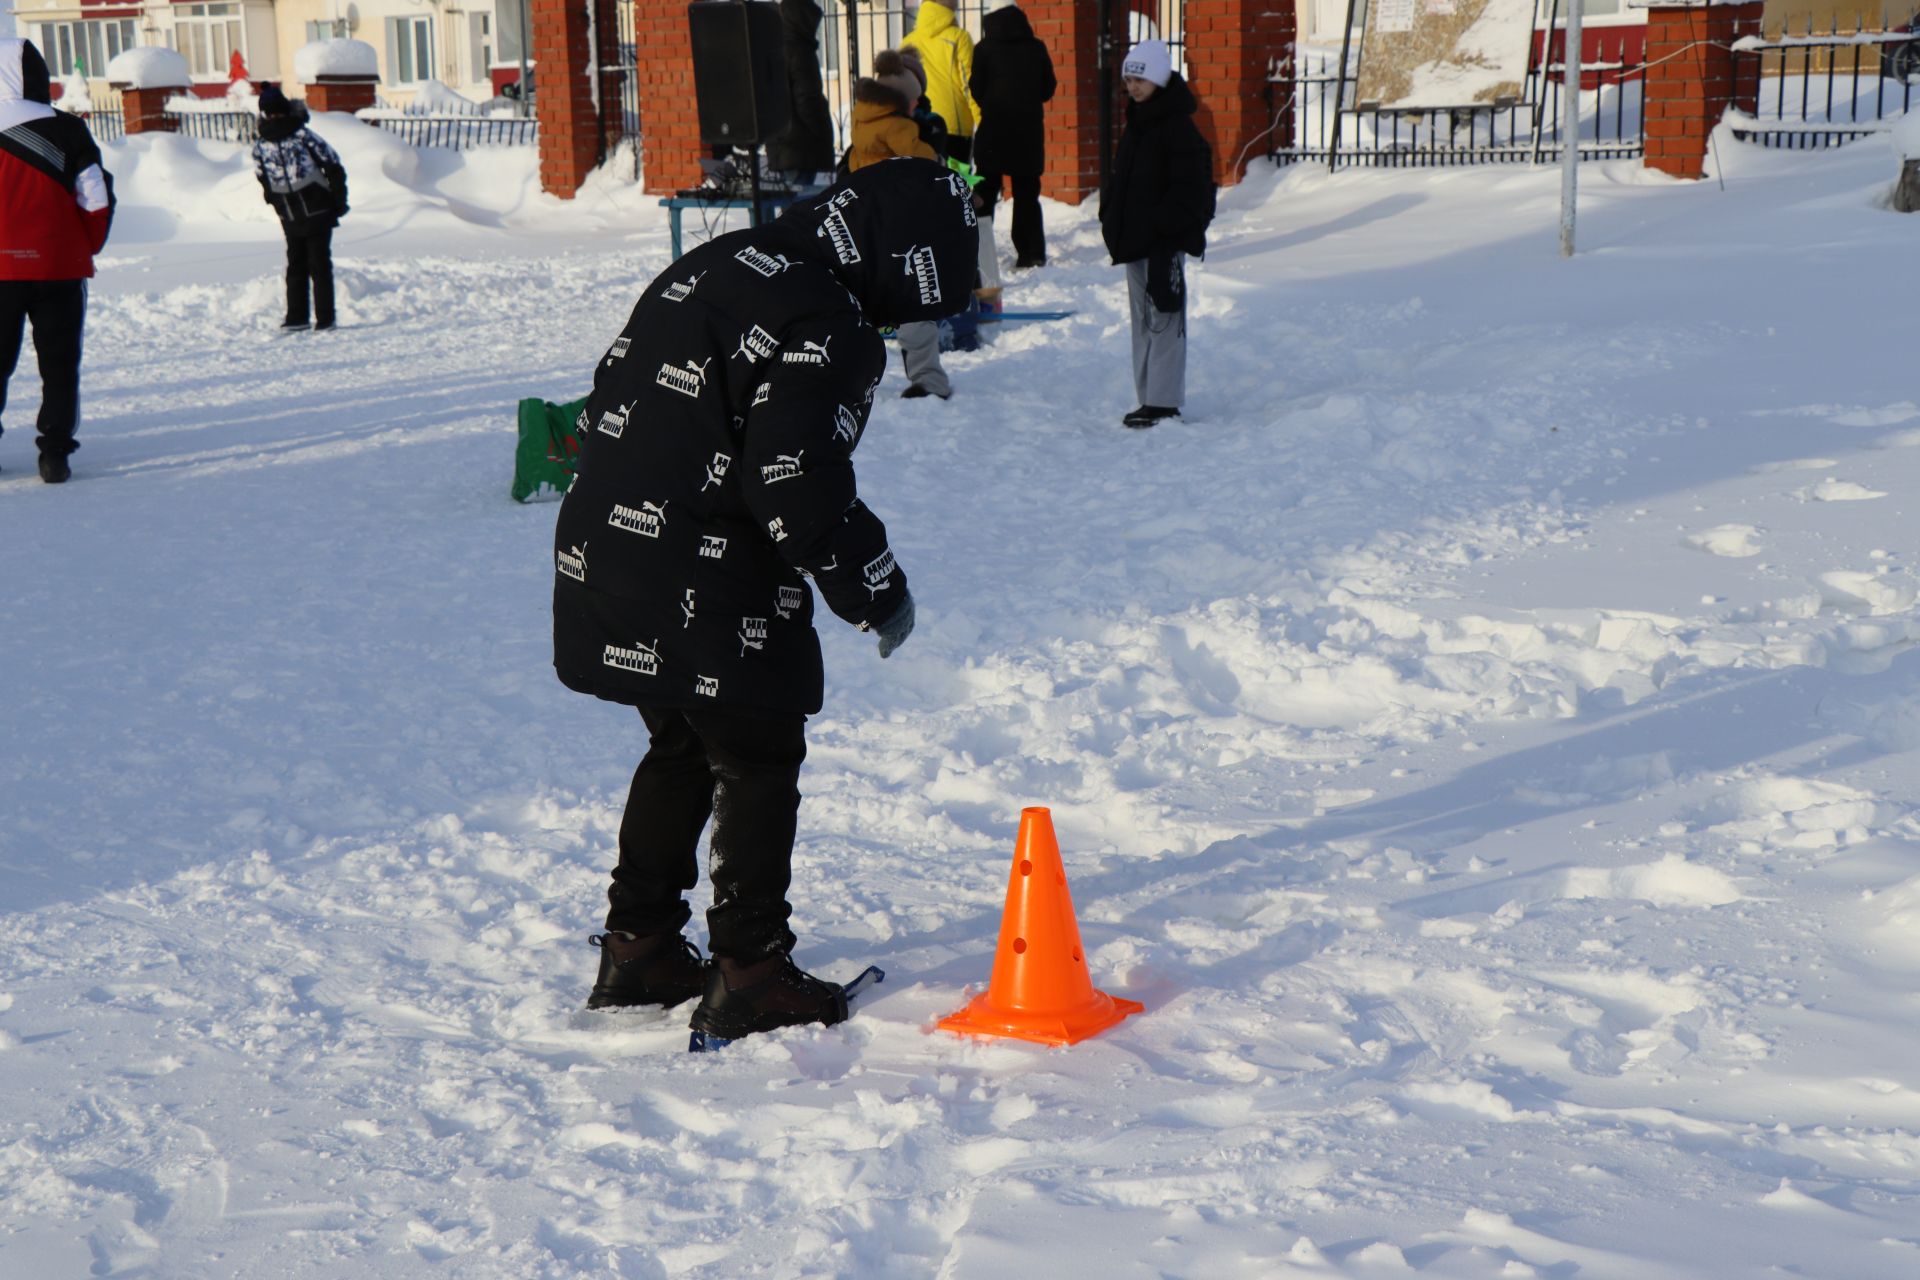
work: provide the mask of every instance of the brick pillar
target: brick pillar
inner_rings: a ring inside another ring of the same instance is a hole
[[[1760,34],[1762,0],[1720,4],[1705,0],[1660,0],[1647,8],[1644,166],[1687,179],[1704,178],[1709,135],[1728,106],[1736,104],[1735,59],[1727,46],[1744,36]],[[1752,93],[1743,84],[1738,95],[1739,104],[1751,110]]]
[[[1297,19],[1292,4],[1277,0],[1186,0],[1184,23],[1185,57],[1188,81],[1199,105],[1195,120],[1213,148],[1216,179],[1223,185],[1237,184],[1244,166],[1239,160],[1292,144],[1292,113],[1288,110],[1275,130],[1269,79],[1275,71],[1290,78]],[[1289,88],[1284,78],[1276,87],[1283,97]]]
[[[341,112],[350,114],[377,105],[377,76],[323,75],[304,87],[305,99],[311,112]]]
[[[1058,87],[1055,97],[1045,106],[1045,172],[1042,183],[1043,194],[1068,204],[1077,204],[1098,193],[1100,168],[1100,119],[1101,97],[1099,5],[1090,0],[1023,0],[1022,6],[1037,37],[1047,46],[1055,68]],[[1126,5],[1113,4],[1114,30],[1107,55],[1112,62],[1116,95],[1118,88],[1118,63],[1125,51],[1124,32]],[[1118,98],[1114,104],[1114,136],[1117,140],[1122,119]]]
[[[111,85],[120,92],[124,119],[124,130],[127,135],[154,132],[177,132],[177,123],[165,114],[165,104],[171,98],[187,92],[186,86],[131,88],[124,85]]]
[[[603,69],[609,64],[610,32],[616,29],[613,0],[530,0],[531,52],[534,63],[535,108],[539,123],[539,152],[542,189],[570,200],[601,158],[603,141],[609,147],[618,134],[618,103],[603,92],[602,99],[611,127],[604,129],[594,107],[590,71],[590,28],[588,4],[596,6]],[[618,79],[603,70],[602,88]]]
[[[686,0],[633,0],[636,35],[636,74],[640,109],[644,191],[663,194],[698,185],[702,175],[697,160],[707,152],[700,141]]]

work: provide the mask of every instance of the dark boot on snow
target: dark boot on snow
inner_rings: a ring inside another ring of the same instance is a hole
[[[783,1027],[815,1023],[830,1025],[847,1020],[848,1004],[842,985],[811,976],[798,968],[787,953],[783,952],[744,965],[728,957],[718,957],[708,966],[703,997],[690,1020],[691,1029],[710,1037],[726,1041]]]
[[[677,933],[640,937],[620,930],[590,936],[589,943],[602,951],[598,977],[587,1001],[587,1009],[651,1006],[669,1008],[701,995],[706,968],[696,946]]]

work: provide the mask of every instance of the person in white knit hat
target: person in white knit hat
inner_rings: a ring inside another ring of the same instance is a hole
[[[1101,229],[1113,262],[1126,266],[1130,298],[1133,373],[1140,404],[1123,418],[1123,424],[1140,429],[1179,415],[1183,403],[1187,340],[1185,259],[1202,256],[1215,204],[1211,149],[1194,122],[1195,98],[1173,65],[1168,47],[1160,40],[1149,38],[1131,48],[1122,63],[1123,84],[1129,99],[1125,125],[1101,200]]]

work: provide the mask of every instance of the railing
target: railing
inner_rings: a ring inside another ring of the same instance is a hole
[[[408,145],[463,150],[490,147],[536,145],[538,137],[538,119],[530,117],[416,114],[370,107],[356,113],[358,119],[395,134]]]
[[[93,108],[76,114],[84,122],[97,142],[119,141],[125,137],[124,112],[119,106],[108,108]]]
[[[1735,105],[1727,118],[1736,139],[1781,149],[1817,149],[1835,146],[1885,130],[1912,107],[1920,71],[1920,39],[1910,30],[1815,33],[1810,26],[1801,36],[1746,37],[1733,45]]]
[[[200,140],[219,141],[251,144],[258,136],[258,115],[252,111],[238,110],[209,111],[195,110],[180,111],[168,110],[166,115],[180,135]]]
[[[1538,33],[1521,97],[1473,107],[1419,110],[1383,108],[1357,101],[1358,48],[1352,49],[1343,75],[1338,52],[1299,49],[1293,65],[1269,84],[1276,139],[1285,133],[1284,113],[1292,113],[1292,143],[1268,152],[1277,164],[1316,159],[1338,166],[1425,167],[1483,163],[1528,163],[1557,159],[1563,147],[1561,99],[1564,77],[1557,31],[1549,41]],[[1580,97],[1579,149],[1583,159],[1631,158],[1642,154],[1642,51],[1635,28],[1588,31]]]

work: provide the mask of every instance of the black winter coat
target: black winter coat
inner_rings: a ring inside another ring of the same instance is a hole
[[[766,143],[767,162],[770,168],[819,173],[834,169],[834,130],[824,90],[818,55],[817,32],[824,14],[815,0],[780,0],[783,29],[783,54],[788,81],[790,114],[787,128]]]
[[[966,306],[977,256],[975,219],[963,180],[931,161],[908,158],[871,164],[767,226],[723,235],[690,251],[650,284],[596,371],[594,389],[577,424],[583,452],[556,521],[555,668],[567,687],[624,704],[814,713],[822,705],[823,671],[808,580],[835,614],[864,630],[890,617],[908,592],[880,519],[858,498],[851,454],[863,434],[887,357],[875,325],[941,318]]]
[[[983,20],[983,39],[976,45],[969,88],[981,112],[973,146],[973,164],[979,171],[1019,177],[1038,176],[1044,172],[1045,150],[1042,105],[1053,98],[1058,84],[1047,47],[1034,35],[1025,13],[1017,7],[1008,6],[987,14]]]
[[[1216,208],[1211,149],[1193,121],[1196,100],[1177,71],[1165,86],[1143,103],[1127,103],[1126,122],[1101,200],[1100,216],[1104,240],[1115,263],[1126,263],[1177,251],[1197,257],[1205,255],[1205,234]]]
[[[311,117],[304,103],[294,102],[286,115],[261,115],[252,154],[263,194],[290,234],[306,235],[324,227],[335,226],[348,210],[346,173],[333,149],[306,128]],[[290,191],[275,187],[291,186]]]

